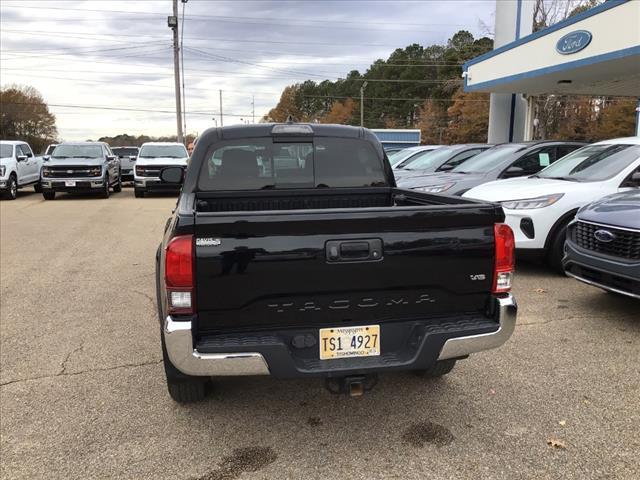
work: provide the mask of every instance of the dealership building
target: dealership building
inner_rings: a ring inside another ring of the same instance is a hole
[[[532,138],[534,121],[532,96],[549,94],[640,97],[640,0],[611,0],[540,31],[532,33],[534,0],[496,0],[495,50],[466,62],[463,68],[464,88],[467,92],[491,92],[489,131],[489,143],[528,140]],[[636,134],[640,135],[640,101],[636,110]]]

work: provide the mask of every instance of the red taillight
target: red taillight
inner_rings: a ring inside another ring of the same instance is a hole
[[[169,241],[166,249],[165,262],[165,283],[167,291],[167,299],[169,308],[168,313],[191,314],[194,312],[194,284],[193,253],[193,235],[185,235],[175,237]]]
[[[507,224],[494,224],[495,244],[495,262],[492,293],[510,292],[515,262],[514,255],[514,250],[515,244],[513,231]]]

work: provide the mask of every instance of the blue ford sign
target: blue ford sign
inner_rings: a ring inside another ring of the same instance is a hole
[[[574,54],[582,50],[588,46],[592,39],[592,34],[585,30],[578,30],[567,34],[558,40],[556,47],[557,52],[564,55]]]

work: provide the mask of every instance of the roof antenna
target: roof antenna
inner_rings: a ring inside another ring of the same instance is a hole
[[[286,123],[295,123],[295,119],[294,119],[293,115],[289,114],[287,118]]]

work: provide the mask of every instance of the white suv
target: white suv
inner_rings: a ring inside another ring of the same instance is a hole
[[[22,141],[0,141],[0,193],[5,197],[12,200],[16,198],[18,189],[26,186],[33,185],[37,193],[40,191],[40,172],[43,161],[41,157],[36,157],[28,144]]]
[[[135,197],[139,198],[144,197],[145,193],[151,191],[164,191],[171,190],[176,191],[180,189],[180,185],[169,184],[161,183],[159,176],[161,168],[172,166],[181,166],[186,168],[189,158],[188,153],[184,145],[180,143],[160,142],[148,142],[141,146],[136,160],[134,172],[134,189]]]
[[[603,141],[578,149],[532,176],[495,181],[470,189],[463,196],[487,201],[500,202],[506,215],[506,222],[514,231],[517,252],[521,255],[545,258],[552,267],[561,272],[567,226],[579,208],[607,195],[640,187],[638,176],[640,169],[640,136]]]

